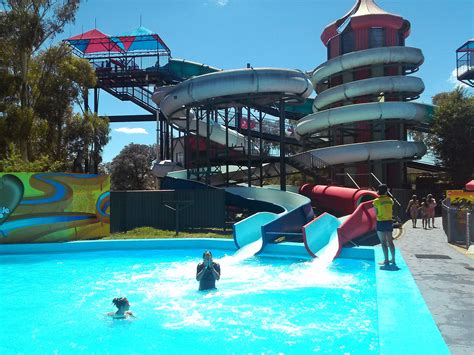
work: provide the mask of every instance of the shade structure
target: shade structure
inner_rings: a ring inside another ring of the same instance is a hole
[[[474,38],[472,38],[465,43],[459,48],[458,48],[457,52],[474,52]]]
[[[114,41],[107,35],[96,29],[94,29],[83,33],[69,38],[65,40],[67,42],[80,52],[84,54],[88,54],[108,52],[112,52],[117,53],[124,52],[124,48],[121,42]]]
[[[132,31],[123,34],[118,36],[111,37],[112,41],[123,47],[126,52],[143,51],[152,51],[165,52],[169,53],[171,51],[168,47],[160,37],[159,35],[148,29],[142,26]]]

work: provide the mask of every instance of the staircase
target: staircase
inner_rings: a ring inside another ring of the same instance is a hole
[[[116,97],[122,101],[130,101],[149,112],[156,115],[157,111],[156,104],[153,102],[152,97],[153,93],[149,90],[145,88],[141,87],[100,87],[104,90],[115,97]]]
[[[305,174],[311,176],[316,177],[316,170],[325,168],[329,166],[325,161],[316,157],[308,151],[309,152],[300,153],[290,157],[287,159],[287,163],[300,171]]]

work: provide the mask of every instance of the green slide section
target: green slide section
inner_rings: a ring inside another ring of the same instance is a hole
[[[220,69],[203,64],[185,60],[183,59],[170,59],[168,63],[164,67],[163,65],[163,70],[169,71],[172,75],[184,80],[188,79],[192,77],[220,71]]]

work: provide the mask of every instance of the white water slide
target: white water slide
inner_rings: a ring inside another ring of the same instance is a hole
[[[332,76],[363,67],[399,63],[409,70],[415,70],[423,61],[423,56],[420,50],[407,47],[385,47],[350,53],[328,61],[315,69],[310,81],[304,72],[294,70],[261,68],[221,71],[191,78],[173,87],[163,87],[156,90],[153,96],[154,101],[159,105],[163,114],[174,124],[182,128],[187,128],[185,107],[212,99],[229,97],[241,95],[280,94],[296,97],[303,100],[309,97],[312,91],[312,83],[316,88],[322,85]],[[313,108],[314,113],[303,118],[297,123],[296,132],[299,136],[310,135],[337,125],[380,120],[398,120],[415,124],[428,122],[430,118],[430,106],[408,102],[379,102],[350,105],[323,110],[333,103],[370,95],[378,95],[386,93],[399,93],[406,98],[417,97],[425,88],[420,78],[400,76],[378,77],[350,82],[326,90],[316,97]],[[311,155],[329,165],[360,162],[366,160],[420,158],[426,153],[426,148],[421,142],[391,141],[360,143],[316,149],[295,155],[291,158],[312,168]],[[223,145],[228,141],[230,147],[247,146],[247,137],[216,122],[211,122],[210,140]],[[207,136],[206,121],[199,121],[199,128],[196,127],[196,119],[192,109],[189,113],[189,128],[203,137]]]
[[[185,107],[193,103],[203,102],[210,99],[221,98],[243,95],[252,95],[280,93],[303,100],[309,97],[313,90],[309,78],[302,71],[283,69],[262,68],[258,69],[245,69],[224,71],[203,75],[189,79],[173,87],[158,87],[153,96],[153,100],[158,104],[163,114],[174,124],[184,129],[187,125]],[[209,139],[224,146],[227,141],[230,147],[247,147],[247,137],[229,128],[226,139],[226,127],[211,120],[210,134]],[[207,126],[205,121],[200,121],[197,127],[194,111],[189,111],[189,129],[198,133],[203,137],[207,137]]]

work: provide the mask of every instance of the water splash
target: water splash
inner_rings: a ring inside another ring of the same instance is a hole
[[[313,267],[317,269],[324,269],[328,268],[336,256],[338,252],[339,248],[339,241],[337,233],[333,233],[330,238],[328,244],[319,251],[316,256],[317,256],[313,262]]]
[[[252,243],[248,244],[236,251],[233,255],[229,255],[222,258],[218,261],[223,265],[227,265],[226,266],[238,264],[239,263],[254,256],[261,248],[263,243],[261,239],[260,239]]]

